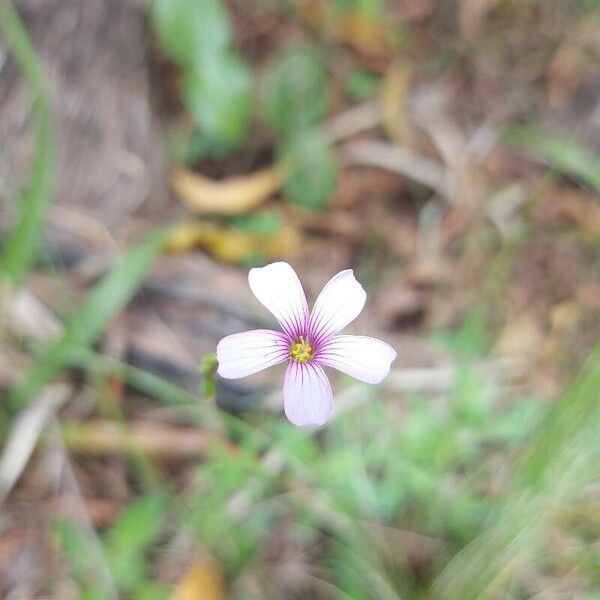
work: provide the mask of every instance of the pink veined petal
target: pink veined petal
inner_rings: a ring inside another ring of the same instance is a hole
[[[284,398],[284,408],[287,418],[294,424],[299,426],[306,425],[322,425],[328,421],[331,415],[333,406],[333,393],[328,379],[322,368],[313,362],[305,363],[290,361],[285,377],[283,392]]]
[[[320,349],[315,359],[320,364],[332,367],[357,379],[364,382],[374,384],[381,382],[385,376],[389,373],[391,364],[396,357],[396,351],[388,344],[381,340],[366,336],[339,335],[332,338]]]
[[[276,331],[266,330],[253,330],[228,336],[220,341],[217,346],[218,374],[224,378],[233,379],[241,378],[258,372],[289,358],[289,343],[284,334]]]
[[[331,336],[337,333],[356,318],[361,312],[366,300],[366,293],[360,284],[355,278],[352,270],[348,269],[337,274],[328,282],[318,296],[310,316],[309,329],[309,339],[317,344],[324,341]]]
[[[261,268],[252,268],[249,273],[249,284],[252,291],[260,302],[274,315],[284,331],[292,338],[296,338],[303,330],[308,316],[308,308],[304,291],[300,282],[294,270],[287,262],[276,262]]]

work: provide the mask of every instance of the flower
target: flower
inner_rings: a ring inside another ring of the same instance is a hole
[[[284,410],[288,419],[296,425],[321,425],[329,421],[333,406],[332,390],[323,366],[332,367],[361,381],[372,384],[379,383],[389,372],[391,363],[396,357],[396,351],[384,341],[367,336],[337,335],[341,330],[358,316],[366,302],[366,293],[350,269],[339,272],[322,289],[310,313],[302,286],[293,268],[285,262],[276,262],[260,268],[252,268],[249,273],[249,285],[255,296],[277,319],[282,331],[261,329],[230,335],[222,339],[217,346],[218,373],[222,378],[237,379],[256,373],[268,367],[288,361],[283,390]]]

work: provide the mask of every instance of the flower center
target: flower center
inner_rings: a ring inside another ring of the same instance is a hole
[[[310,361],[313,357],[314,352],[313,348],[309,342],[305,340],[303,336],[300,336],[299,339],[293,342],[290,347],[290,357],[294,360],[298,362],[304,363]]]

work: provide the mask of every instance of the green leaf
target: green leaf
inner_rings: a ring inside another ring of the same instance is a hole
[[[385,5],[385,0],[332,0],[331,3],[333,10],[340,15],[351,13],[355,13],[373,18],[384,15]]]
[[[264,209],[253,213],[234,217],[231,222],[232,226],[243,231],[247,231],[262,236],[270,236],[276,234],[280,229],[282,225],[282,218],[278,213],[271,209]]]
[[[161,248],[166,234],[163,229],[147,237],[142,243],[130,250],[117,266],[98,283],[81,309],[71,316],[66,325],[62,336],[57,340],[49,344],[46,348],[33,362],[20,383],[10,396],[11,405],[16,408],[21,407],[46,384],[59,374],[69,361],[69,353],[74,349],[91,346],[102,333],[109,321],[120,312],[134,294]]]
[[[43,82],[43,76],[40,65],[19,17],[9,1],[0,2],[0,23],[17,62],[35,97],[34,117],[35,152],[31,174],[22,194],[20,208],[15,225],[8,237],[3,253],[0,257],[0,266],[14,285],[19,285],[35,261],[42,235],[42,231],[46,215],[51,203],[55,164],[54,155],[54,135],[49,101]]]
[[[326,76],[319,52],[309,47],[298,47],[286,50],[268,72],[263,89],[263,100],[265,117],[269,125],[278,136],[288,138],[316,126],[326,113],[328,101]]]
[[[503,139],[507,143],[539,156],[550,160],[555,168],[563,172],[574,175],[587,183],[600,193],[600,158],[587,148],[575,140],[553,136],[542,132],[532,126],[510,128],[506,131]]]
[[[152,21],[167,55],[181,66],[185,68],[194,68],[199,60],[203,62],[209,62],[216,56],[226,51],[229,46],[231,38],[231,27],[228,14],[221,0],[154,0],[152,7]]]
[[[145,581],[136,586],[135,593],[136,600],[166,600],[171,597],[172,593],[171,585],[169,586],[155,582]]]
[[[95,539],[91,537],[90,533],[78,524],[64,519],[58,519],[53,524],[53,528],[57,536],[61,548],[67,560],[70,573],[80,587],[79,591],[81,599],[90,600],[101,600],[115,596],[114,591],[109,583],[110,574],[99,569],[97,564],[99,547]]]
[[[324,208],[335,188],[338,172],[335,157],[330,147],[315,133],[299,137],[285,146],[282,153],[283,159],[289,170],[290,174],[284,186],[284,191],[293,203],[315,211]]]
[[[464,318],[459,328],[455,330],[439,333],[435,337],[443,344],[448,347],[451,352],[462,359],[474,358],[485,355],[489,345],[487,339],[485,327],[486,321],[486,316],[484,311],[479,309],[472,309]]]
[[[345,85],[346,91],[350,98],[357,101],[364,101],[372,97],[376,94],[379,81],[378,77],[374,74],[364,70],[353,70],[346,79]]]
[[[165,519],[166,499],[162,494],[148,494],[135,500],[121,512],[116,522],[105,537],[104,546],[114,579],[119,587],[125,591],[131,591],[146,578],[148,571],[148,562],[144,554],[153,543],[160,532]]]
[[[527,398],[519,398],[513,405],[507,408],[495,419],[490,419],[487,426],[486,435],[493,439],[502,441],[511,444],[518,442],[527,438],[535,429],[543,418],[545,414],[545,408],[543,403],[539,399]]]
[[[247,65],[234,55],[224,54],[204,62],[194,70],[187,73],[184,79],[182,93],[186,107],[200,128],[200,132],[206,143],[213,146],[213,150],[222,151],[239,146],[246,138],[250,116],[252,87],[252,74]]]
[[[489,386],[481,374],[474,366],[467,361],[463,360],[458,362],[454,394],[455,399],[454,408],[456,418],[464,425],[471,428],[483,428],[489,421],[491,414],[491,400],[489,390]]]
[[[200,129],[201,137],[199,147],[203,153],[219,154],[238,146],[245,140],[250,116],[252,85],[252,73],[248,66],[232,51],[231,44],[232,33],[229,16],[222,0],[155,0],[152,7],[153,23],[167,55],[183,69],[182,97],[186,107]]]

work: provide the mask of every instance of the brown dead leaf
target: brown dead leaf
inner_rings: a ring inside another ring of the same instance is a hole
[[[461,0],[459,7],[458,19],[461,36],[467,40],[473,40],[480,31],[485,20],[489,13],[499,4],[499,0]]]
[[[352,243],[360,242],[363,238],[365,232],[363,224],[356,217],[356,215],[346,210],[337,210],[332,208],[326,212],[317,214],[306,211],[289,203],[282,210],[286,222],[309,234],[314,234],[328,236],[333,236],[338,240],[348,241]]]
[[[191,565],[188,569],[172,594],[169,600],[221,600],[225,597],[224,592],[224,579],[221,567],[215,560],[207,559],[200,559]]]
[[[419,325],[426,319],[428,307],[426,301],[426,295],[423,291],[407,285],[405,275],[397,275],[386,280],[386,285],[382,287],[375,299],[374,305],[379,319],[389,328],[398,331],[403,331],[414,328]]]
[[[406,179],[397,173],[373,167],[364,167],[360,168],[343,168],[338,185],[330,202],[332,209],[337,207],[345,209],[361,204],[365,204],[391,197],[400,197],[406,193],[407,186]],[[358,224],[363,227],[363,223]]]
[[[265,236],[224,227],[205,221],[194,221],[180,224],[172,229],[165,247],[168,252],[179,253],[195,248],[203,249],[218,259],[228,262],[237,263],[241,262],[254,254],[259,254],[266,258],[282,258],[291,256],[297,253],[300,247],[301,238],[297,229],[289,224],[284,225],[273,235]]]
[[[214,180],[182,167],[177,168],[172,172],[171,182],[175,193],[182,204],[192,211],[198,213],[210,213],[227,215],[242,214],[260,205],[279,189],[283,181],[282,170],[277,164],[268,168],[243,176],[237,176],[222,180]]]
[[[410,23],[422,23],[431,17],[436,12],[436,0],[399,0],[388,8],[398,13],[399,19],[401,22]]]
[[[562,42],[556,51],[549,65],[547,75],[547,92],[550,105],[557,110],[562,110],[571,102],[574,95],[581,84],[589,61],[586,45],[593,38],[588,23],[577,25],[572,31],[567,32]]]
[[[600,238],[600,208],[594,196],[575,190],[557,187],[553,187],[545,194],[538,197],[534,210],[533,216],[538,223],[544,226],[555,227],[573,224],[585,235],[594,238]]]

